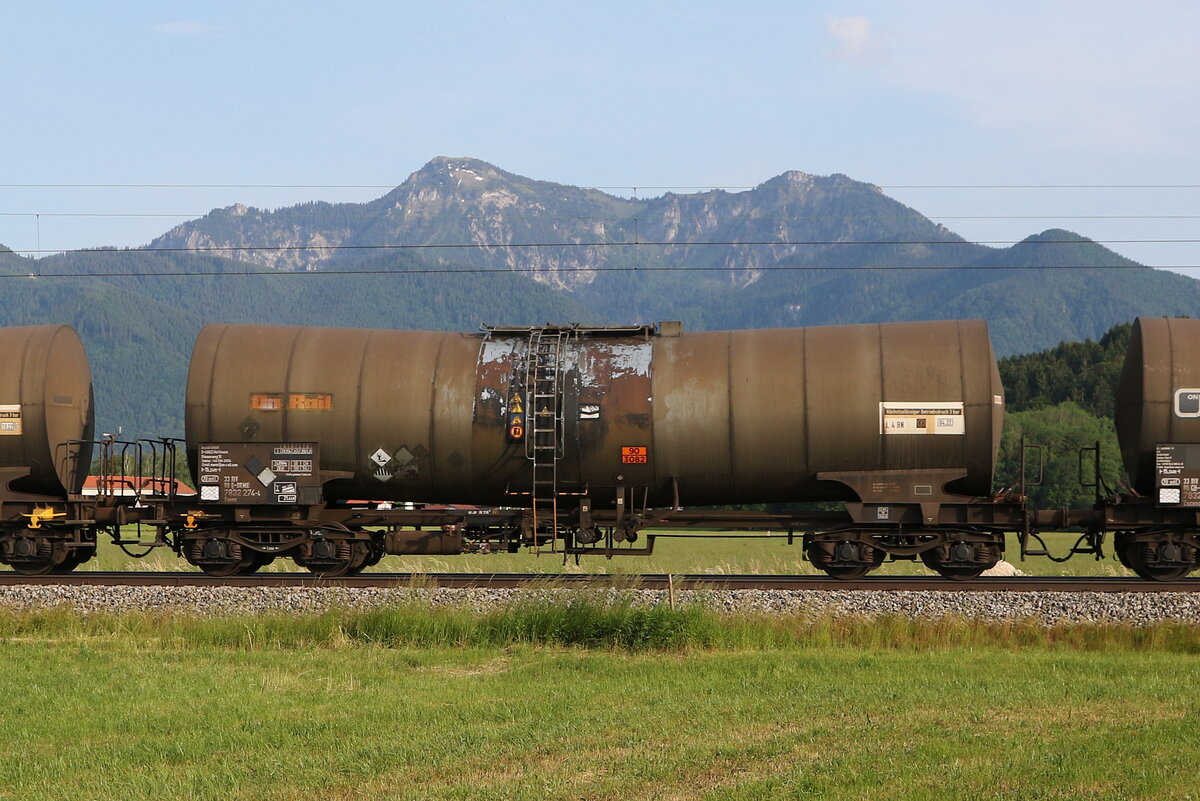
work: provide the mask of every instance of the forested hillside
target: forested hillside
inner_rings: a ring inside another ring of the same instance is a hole
[[[1114,391],[1131,334],[1132,325],[1128,323],[1115,326],[1096,341],[1066,342],[1044,351],[1009,357],[999,361],[999,368],[1006,394],[1007,410],[1014,412],[1059,404],[1069,401],[1096,416],[1112,418],[1114,411]]]

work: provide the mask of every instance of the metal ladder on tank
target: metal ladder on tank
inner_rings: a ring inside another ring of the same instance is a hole
[[[532,331],[528,344],[525,380],[527,404],[526,456],[532,461],[531,509],[535,552],[539,552],[542,539],[541,530],[547,528],[552,552],[557,552],[558,516],[558,461],[562,454],[563,436],[562,398],[563,390],[561,379],[564,349],[571,332],[567,329],[547,328]]]

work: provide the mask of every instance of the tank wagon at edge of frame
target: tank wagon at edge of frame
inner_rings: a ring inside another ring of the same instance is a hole
[[[1021,485],[993,494],[992,482],[1003,417],[1003,392],[985,323],[976,320],[684,333],[681,325],[486,327],[476,334],[238,325],[206,325],[193,351],[186,396],[187,451],[198,497],[176,495],[173,440],[99,441],[103,465],[121,463],[121,475],[101,474],[96,497],[79,493],[92,448],[90,376],[78,336],[67,326],[0,330],[0,344],[23,357],[0,372],[0,433],[0,561],[29,573],[70,570],[93,555],[99,533],[119,544],[170,548],[213,576],[249,573],[281,556],[326,577],[358,572],[386,555],[546,549],[569,555],[649,555],[659,529],[784,529],[815,565],[836,578],[860,577],[889,559],[917,559],[950,579],[974,578],[1002,558],[1007,533],[1017,534],[1023,555],[1036,555],[1039,528],[1078,527],[1084,532],[1072,552],[1099,555],[1109,532],[1122,561],[1146,579],[1181,578],[1197,566],[1200,539],[1200,353],[1196,353],[1197,320],[1138,320],[1118,392],[1118,428],[1132,483],[1119,491],[1097,489],[1092,510],[1028,510]],[[152,535],[121,539],[125,522],[149,528]],[[745,506],[785,502],[793,511],[765,512]],[[132,451],[136,477],[124,474]]]
[[[67,325],[0,328],[0,437],[0,561],[26,572],[43,572],[50,569],[70,570],[95,554],[95,505],[84,503],[80,493],[90,466],[93,434],[93,416],[90,369],[83,344],[75,330]]]
[[[1134,323],[1129,346],[1116,389],[1115,425],[1130,485],[1120,493],[1098,493],[1096,510],[1103,518],[1101,524],[1113,533],[1113,545],[1120,562],[1144,578],[1169,580],[1183,577],[1200,565],[1200,320],[1184,318],[1138,318]]]

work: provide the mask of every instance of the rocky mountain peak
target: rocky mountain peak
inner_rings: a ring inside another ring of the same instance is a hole
[[[469,189],[473,185],[483,185],[491,181],[503,181],[509,176],[493,165],[478,159],[467,157],[452,157],[440,156],[431,160],[420,169],[412,174],[398,189],[433,186],[462,188],[465,183]]]
[[[785,172],[748,191],[670,194],[648,199],[626,199],[597,190],[526,178],[476,158],[437,156],[385,196],[363,204],[305,204],[269,212],[238,204],[174,228],[152,246],[227,247],[232,258],[285,270],[320,270],[323,265],[358,259],[366,249],[398,245],[434,246],[422,256],[439,263],[510,269],[553,287],[574,290],[590,285],[606,269],[623,268],[632,260],[627,245],[635,241],[659,243],[635,254],[638,265],[648,267],[682,264],[719,271],[727,284],[742,287],[759,281],[767,265],[786,258],[820,265],[845,254],[796,244],[802,240],[837,241],[866,236],[886,238],[887,232],[863,230],[842,213],[822,214],[825,204],[854,204],[860,217],[898,220],[907,238],[918,240],[947,235],[918,213],[870,190],[874,188],[841,175],[819,176],[795,170]],[[751,244],[724,249],[705,247],[711,242],[780,243],[769,247]]]
[[[764,182],[761,186],[792,186],[804,188],[813,186],[818,177],[801,171],[793,170],[789,170]]]

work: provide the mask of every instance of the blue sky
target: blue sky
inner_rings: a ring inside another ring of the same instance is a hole
[[[229,2],[96,4],[49,2],[4,5],[5,48],[0,48],[0,93],[8,116],[0,129],[0,242],[20,251],[140,245],[183,219],[238,202],[271,208],[312,199],[366,200],[380,195],[436,155],[473,156],[530,177],[646,196],[674,187],[748,187],[789,169],[865,180],[973,240],[1009,240],[1058,226],[1104,241],[1199,238],[1200,192],[1197,168],[1200,4],[1189,2],[836,3],[832,2],[380,3]],[[1113,241],[1112,249],[1152,265],[1200,265],[1198,244]],[[49,184],[273,184],[293,188],[131,188],[53,187]],[[1086,187],[1079,189],[902,189],[911,185]]]

